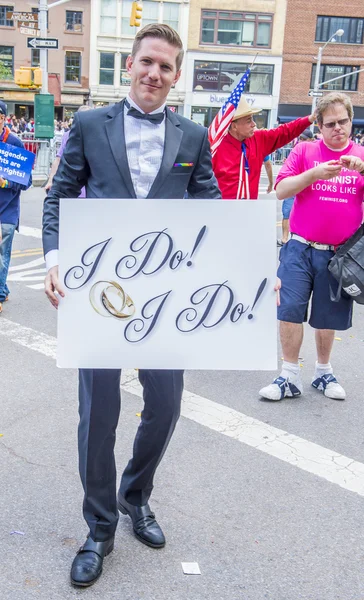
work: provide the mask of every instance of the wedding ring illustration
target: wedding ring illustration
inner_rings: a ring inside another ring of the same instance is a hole
[[[89,296],[91,305],[96,312],[102,316],[107,317],[111,316],[120,319],[128,319],[134,315],[136,309],[133,300],[125,292],[119,284],[113,281],[109,281],[101,280],[92,286]]]

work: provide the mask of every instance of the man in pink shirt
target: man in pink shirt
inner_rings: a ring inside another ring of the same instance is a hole
[[[327,266],[337,246],[343,244],[360,226],[363,218],[364,180],[364,148],[350,141],[353,113],[352,101],[347,95],[334,92],[326,95],[319,102],[317,108],[317,122],[323,138],[315,143],[301,143],[294,148],[277,177],[276,190],[278,199],[296,196],[290,219],[290,240],[281,248],[278,275],[281,281],[279,314],[281,342],[284,360],[280,376],[271,384],[260,390],[260,395],[269,400],[281,400],[285,397],[300,396],[303,390],[298,359],[303,337],[303,322],[307,320],[308,305],[311,298],[310,324],[315,330],[317,360],[312,385],[326,396],[338,400],[345,400],[345,392],[334,376],[330,358],[336,329],[345,330],[351,327],[352,315],[352,299],[344,293],[338,303],[330,301],[330,286],[336,293],[337,283],[328,270]]]

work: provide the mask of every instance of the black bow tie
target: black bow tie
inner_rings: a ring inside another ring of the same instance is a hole
[[[138,119],[147,120],[152,123],[157,124],[161,124],[164,119],[164,111],[162,112],[151,114],[146,113],[142,113],[138,110],[133,107],[130,107],[130,104],[126,101],[125,103],[128,109],[128,115]]]

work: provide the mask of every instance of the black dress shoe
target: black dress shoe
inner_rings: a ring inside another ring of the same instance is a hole
[[[102,572],[103,561],[104,557],[111,553],[114,547],[114,537],[104,542],[95,542],[89,535],[85,543],[78,552],[72,564],[71,573],[71,583],[76,586],[87,587],[95,583],[100,576]]]
[[[166,541],[163,532],[157,522],[154,514],[151,510],[148,504],[141,506],[135,506],[128,503],[119,493],[118,498],[118,509],[122,514],[126,514],[130,516],[133,524],[133,528],[135,535],[139,541],[153,548],[161,548],[165,546]]]

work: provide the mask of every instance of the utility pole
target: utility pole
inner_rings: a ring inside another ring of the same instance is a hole
[[[48,22],[48,10],[53,7],[63,4],[71,0],[58,0],[49,5],[48,4],[48,0],[39,0],[39,24],[40,34],[41,38],[47,38],[48,28],[47,26]],[[48,94],[48,48],[40,48],[40,66],[42,70],[42,85],[41,94]]]
[[[315,76],[314,85],[314,93],[312,99],[312,114],[315,112],[317,103],[317,93],[319,90],[319,83],[321,66],[322,56],[324,50],[329,43],[334,41],[335,36],[340,37],[344,34],[344,29],[338,29],[335,33],[330,36],[326,43],[318,48],[318,54],[317,59]],[[314,124],[312,124],[311,127],[312,133],[314,130]]]
[[[40,60],[40,66],[42,70],[42,85],[41,94],[48,94],[48,48],[39,48]],[[41,38],[47,38],[47,19],[48,9],[47,0],[39,0],[39,25]]]

